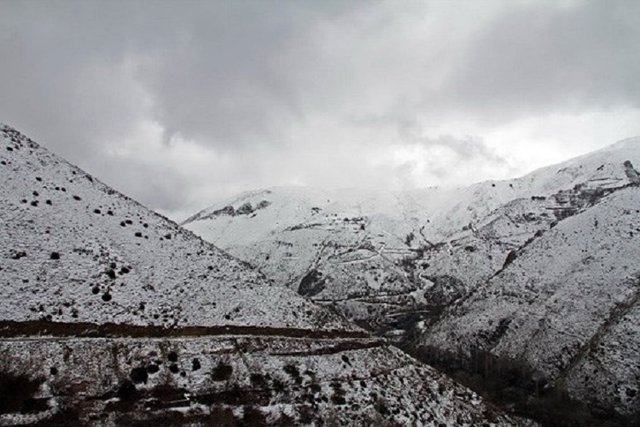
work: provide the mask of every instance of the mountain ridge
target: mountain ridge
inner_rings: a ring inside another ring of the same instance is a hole
[[[411,276],[417,274],[430,277],[449,276],[459,270],[454,276],[479,277],[471,280],[476,284],[488,278],[501,268],[511,253],[562,219],[588,206],[606,193],[631,182],[623,162],[629,160],[640,162],[640,138],[631,138],[598,151],[535,171],[520,178],[499,182],[490,181],[442,193],[438,188],[392,193],[365,194],[357,198],[357,191],[327,192],[311,189],[309,194],[301,187],[247,192],[233,199],[236,206],[223,203],[199,212],[182,225],[206,239],[216,243],[240,258],[258,267],[266,274],[294,288],[312,271],[319,271],[318,265],[333,269],[338,268],[337,261],[344,264],[378,259],[380,264],[370,267],[375,270],[388,270],[403,283],[412,282]],[[487,253],[486,263],[468,263],[478,245]],[[431,266],[425,272],[405,269],[419,260]],[[342,299],[353,289],[345,289],[327,298]],[[345,280],[361,273],[335,272]],[[378,286],[367,278],[363,290]],[[236,210],[244,206],[247,213],[236,215]],[[328,293],[332,286],[324,286],[324,293]],[[264,208],[253,210],[261,202]],[[630,170],[635,171],[630,161]]]
[[[408,190],[404,191],[363,189],[347,187],[328,190],[313,186],[298,185],[265,187],[244,191],[232,196],[223,197],[204,208],[197,211],[197,213],[176,223],[182,226],[186,225],[196,220],[199,213],[207,212],[213,209],[235,204],[239,202],[256,196],[260,194],[268,194],[273,192],[286,191],[305,193],[305,190],[314,193],[322,193],[326,195],[345,193],[357,193],[372,194],[387,193],[391,194],[398,193],[407,193],[438,189],[446,191],[452,191],[460,189],[486,185],[504,183],[508,184],[514,181],[524,180],[548,170],[557,170],[558,166],[567,165],[589,159],[594,156],[610,152],[618,152],[630,145],[636,145],[640,143],[640,136],[631,136],[590,152],[538,168],[523,175],[511,178],[501,179],[489,179],[471,183],[465,186],[428,186],[421,189]]]
[[[302,197],[300,201],[285,190],[246,196],[236,203],[254,206],[263,199],[265,208],[231,216],[219,205],[184,226],[258,267],[261,271],[373,332],[393,340],[398,346],[448,372],[467,385],[544,422],[601,422],[608,419],[621,425],[633,425],[640,403],[635,382],[640,376],[633,364],[640,322],[632,263],[625,267],[619,263],[636,259],[634,239],[640,230],[632,227],[640,209],[637,193],[640,179],[634,165],[640,164],[640,138],[635,137],[511,180],[483,182],[452,190],[429,189],[374,195],[346,191],[319,199],[318,207]],[[548,314],[503,311],[533,302]],[[607,270],[612,274],[610,288],[620,290],[620,301],[605,289]],[[528,339],[538,343],[530,348],[525,345]],[[549,291],[555,299],[545,299]]]

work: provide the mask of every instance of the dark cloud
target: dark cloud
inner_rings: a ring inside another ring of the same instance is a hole
[[[0,119],[19,128],[117,188],[166,213],[185,211],[208,204],[210,198],[253,187],[292,184],[393,187],[459,183],[484,178],[499,178],[531,167],[526,150],[547,153],[539,162],[557,159],[578,150],[568,142],[565,151],[557,151],[559,140],[585,135],[610,135],[613,128],[622,136],[640,131],[637,119],[640,108],[639,2],[631,1],[462,1],[458,2],[232,1],[49,1],[0,2]],[[532,130],[532,123],[551,123],[543,136]],[[583,149],[612,143],[591,138]],[[597,128],[584,114],[596,115],[604,122]],[[566,131],[574,126],[585,126],[582,135]],[[460,166],[450,177],[453,164]]]
[[[640,62],[637,48],[640,44],[640,3],[636,1],[585,1],[562,7],[550,7],[544,2],[531,2],[509,9],[498,15],[484,28],[465,49],[464,53],[443,87],[443,91],[451,96],[455,109],[463,109],[470,113],[490,115],[500,118],[516,115],[568,110],[573,111],[593,108],[640,107]]]

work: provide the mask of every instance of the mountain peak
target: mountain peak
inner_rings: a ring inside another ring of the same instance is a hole
[[[337,329],[346,327],[339,318],[318,310],[307,301],[267,280],[258,272],[168,220],[113,190],[78,168],[60,159],[10,127],[4,125],[0,130],[2,142],[0,176],[2,181],[0,215],[5,225],[0,236],[6,262],[0,274],[11,286],[5,286],[0,312],[12,320],[52,320],[64,322],[117,323],[179,327],[221,325]]]
[[[623,420],[637,415],[637,389],[632,380],[640,375],[631,361],[637,359],[638,328],[638,272],[631,261],[637,259],[639,192],[640,138],[629,138],[605,148],[510,180],[481,182],[464,188],[400,191],[393,193],[325,192],[323,199],[314,199],[315,191],[291,193],[277,189],[265,196],[265,208],[241,216],[214,209],[219,214],[200,216],[185,226],[262,270],[268,276],[313,299],[340,311],[345,317],[449,371],[468,370],[470,382],[476,382],[479,367],[484,366],[482,376],[495,375],[479,390],[503,393],[503,389],[487,389],[513,375],[524,378],[520,384],[524,408],[537,398],[529,393],[544,386],[618,413]],[[542,405],[541,419],[558,408]],[[553,414],[558,419],[568,416],[561,411]],[[539,343],[534,349],[528,347],[533,340]],[[571,380],[569,386],[557,378]],[[608,355],[600,363],[599,354]],[[619,344],[628,340],[634,345]]]

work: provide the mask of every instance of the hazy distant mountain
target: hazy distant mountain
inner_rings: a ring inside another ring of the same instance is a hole
[[[497,358],[515,358],[536,375],[536,384],[544,384],[544,390],[569,388],[571,397],[595,403],[592,410],[607,417],[608,410],[632,418],[640,405],[638,341],[638,252],[640,195],[637,186],[640,180],[634,165],[640,165],[640,138],[632,138],[570,161],[540,169],[519,179],[484,182],[458,189],[434,188],[401,192],[324,191],[305,188],[276,188],[242,194],[203,210],[184,222],[185,227],[262,270],[266,275],[335,310],[375,332],[393,336],[400,345],[450,369],[477,364],[477,352],[489,352]]]
[[[485,404],[476,394],[338,317],[284,287],[278,286],[249,266],[113,190],[49,152],[11,128],[0,126],[0,291],[0,425],[33,424],[147,425],[151,423],[200,425],[323,424],[413,424],[478,425],[483,423],[512,424],[511,420]]]
[[[351,319],[399,334],[420,318],[430,319],[439,308],[461,297],[500,270],[511,253],[542,234],[561,220],[593,205],[602,197],[638,178],[627,176],[634,171],[633,162],[640,163],[640,143],[636,140],[627,140],[601,151],[534,172],[522,178],[507,181],[485,182],[458,189],[431,188],[398,193],[380,192],[364,193],[352,190],[330,192],[300,187],[271,189],[246,193],[219,203],[194,215],[183,223],[185,227],[257,267],[269,277],[321,302],[335,305]],[[625,160],[633,163],[628,167],[624,165]]]

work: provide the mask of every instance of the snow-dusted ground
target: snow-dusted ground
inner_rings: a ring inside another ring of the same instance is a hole
[[[640,138],[622,141],[603,150],[543,169],[514,180],[485,182],[458,189],[434,188],[393,193],[385,192],[362,193],[354,190],[328,191],[298,187],[269,189],[245,193],[233,198],[221,201],[189,218],[182,224],[188,229],[257,267],[269,277],[325,304],[332,304],[351,319],[383,331],[396,328],[401,332],[483,283],[503,266],[509,254],[543,233],[560,220],[587,208],[612,189],[623,187],[631,182],[624,161],[640,164]]]
[[[2,146],[0,150],[0,218],[3,225],[0,229],[1,277],[3,288],[0,310],[3,319],[20,321],[43,319],[64,322],[125,323],[129,324],[178,326],[193,325],[247,325],[256,326],[336,329],[351,328],[337,318],[315,308],[307,301],[268,281],[259,273],[163,217],[148,210],[136,202],[116,192],[77,168],[49,153],[9,128],[2,128]]]
[[[636,414],[640,405],[640,357],[640,266],[637,262],[640,257],[640,188],[632,187],[611,194],[586,211],[566,219],[527,246],[510,265],[476,291],[464,302],[448,311],[443,319],[427,332],[422,344],[463,357],[471,357],[471,353],[480,350],[502,359],[518,361],[532,368],[549,385],[564,381],[570,394],[591,403],[604,411],[611,407],[626,415]]]
[[[631,138],[584,156],[512,180],[483,182],[459,189],[429,188],[417,191],[363,194],[356,191],[325,191],[303,188],[277,188],[247,193],[219,202],[185,221],[185,227],[256,266],[269,277],[315,299],[376,332],[387,334],[413,351],[426,348],[460,360],[452,364],[465,366],[482,351],[496,358],[527,366],[540,388],[566,390],[572,398],[589,403],[589,409],[605,418],[612,410],[625,417],[638,417],[640,386],[638,296],[640,269],[636,264],[640,254],[640,181],[636,168],[640,163],[640,138]]]
[[[37,145],[11,128],[1,126],[0,131],[0,291],[0,425],[75,423],[91,425],[136,425],[163,424],[208,425],[214,423],[340,425],[514,425],[525,424],[501,414],[469,390],[375,338],[287,288],[275,284],[249,266],[113,190]]]
[[[0,341],[0,357],[13,359],[12,371],[32,373],[40,383],[32,398],[50,408],[58,408],[59,417],[73,417],[73,411],[80,400],[82,409],[78,421],[102,425],[131,425],[136,422],[200,425],[219,425],[225,421],[230,425],[321,425],[441,425],[452,426],[499,425],[527,425],[510,419],[483,403],[479,396],[425,365],[418,364],[401,352],[376,341],[316,340],[280,338],[230,337],[197,337],[169,339],[71,339],[39,341]],[[39,418],[51,417],[54,409],[38,413],[0,415],[0,423],[34,422]]]

